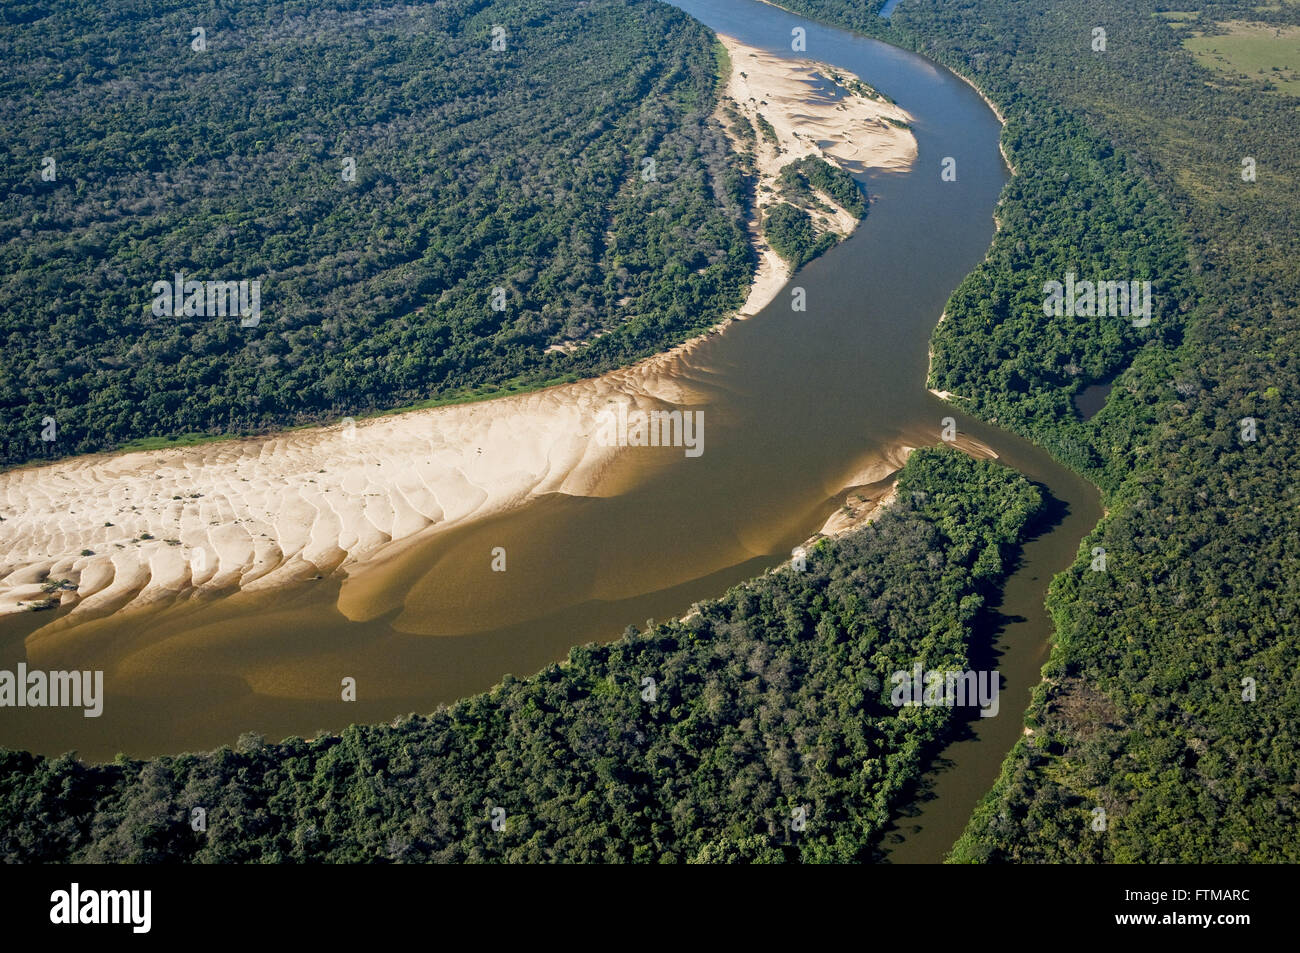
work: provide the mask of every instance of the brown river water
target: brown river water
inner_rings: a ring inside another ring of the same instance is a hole
[[[1081,538],[1101,516],[1096,489],[1020,438],[970,419],[926,392],[927,341],[951,292],[984,255],[994,234],[993,209],[1009,174],[998,151],[999,122],[973,88],[922,57],[748,0],[682,0],[676,4],[719,32],[788,56],[792,26],[807,30],[807,56],[855,72],[911,112],[920,154],[911,172],[867,176],[871,213],[853,237],[803,269],[790,283],[806,290],[807,312],[791,312],[788,291],[758,316],[707,339],[681,359],[678,373],[706,412],[705,453],[690,459],[679,449],[643,449],[624,453],[596,497],[544,496],[503,514],[432,536],[345,584],[328,579],[295,588],[129,611],[70,627],[43,613],[0,619],[0,668],[104,669],[106,698],[101,718],[84,718],[80,710],[6,709],[0,720],[0,745],[98,760],[213,748],[252,730],[273,739],[387,720],[490,688],[508,673],[527,676],[582,643],[617,638],[627,625],[682,615],[695,603],[782,562],[844,502],[843,489],[864,466],[897,460],[897,447],[937,444],[945,416],[1051,494],[1059,511],[1057,524],[1026,546],[999,608],[1001,623],[978,653],[1004,676],[999,717],[972,720],[967,737],[950,745],[881,849],[891,862],[942,860],[1022,729],[1021,715],[1046,656],[1050,625],[1042,603],[1051,576],[1072,563]],[[509,553],[509,572],[492,573],[488,554],[499,545]],[[941,159],[957,159],[958,182],[940,181]],[[340,701],[342,677],[356,678],[357,701]]]

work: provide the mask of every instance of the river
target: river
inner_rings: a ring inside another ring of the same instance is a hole
[[[950,293],[987,252],[994,230],[992,212],[1009,174],[998,151],[999,122],[971,86],[922,57],[801,18],[756,0],[681,0],[676,4],[714,29],[788,57],[793,27],[806,30],[807,56],[855,72],[911,112],[919,151],[913,171],[870,175],[870,215],[853,237],[803,269],[790,284],[806,289],[807,312],[792,312],[787,292],[755,318],[734,325],[690,351],[679,372],[707,414],[706,453],[689,459],[679,450],[629,451],[599,497],[546,496],[499,516],[433,536],[346,586],[330,579],[294,589],[131,611],[76,626],[32,614],[0,621],[0,666],[106,670],[106,704],[101,718],[83,718],[79,710],[7,710],[0,727],[0,744],[54,754],[70,749],[91,760],[205,749],[233,742],[245,730],[277,739],[426,711],[564,657],[572,645],[615,638],[630,624],[672,617],[783,560],[844,501],[841,490],[862,467],[889,459],[897,447],[938,444],[942,418],[956,416],[961,431],[994,448],[1003,462],[1042,484],[1059,504],[1059,522],[1027,546],[999,607],[1004,619],[977,653],[1004,676],[1000,718],[973,719],[966,738],[949,746],[910,812],[886,838],[882,857],[892,861],[936,861],[951,846],[1021,730],[1021,714],[1045,657],[1050,626],[1042,602],[1050,577],[1071,563],[1081,538],[1101,516],[1096,490],[1023,440],[968,418],[926,392],[927,342]],[[509,552],[509,573],[491,573],[487,553],[501,545]],[[356,678],[357,701],[340,701],[340,678]],[[956,159],[957,181],[939,178],[943,158]]]

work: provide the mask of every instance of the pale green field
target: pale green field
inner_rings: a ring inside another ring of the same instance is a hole
[[[1229,21],[1219,25],[1229,30],[1227,35],[1191,36],[1183,44],[1201,64],[1234,78],[1269,84],[1279,93],[1300,97],[1300,27],[1282,27],[1242,21]]]
[[[1195,10],[1190,11],[1159,11],[1152,15],[1163,20],[1167,25],[1174,28],[1185,28],[1198,20],[1200,11]]]

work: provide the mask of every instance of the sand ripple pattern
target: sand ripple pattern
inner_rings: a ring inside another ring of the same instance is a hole
[[[691,346],[599,378],[494,401],[405,413],[332,426],[175,449],[83,457],[0,473],[0,611],[24,611],[49,597],[41,584],[65,579],[75,588],[53,594],[79,613],[97,615],[186,594],[272,587],[330,574],[381,555],[392,544],[522,504],[535,495],[555,492],[582,495],[599,494],[600,476],[619,449],[597,444],[596,414],[614,402],[636,409],[663,409],[700,399],[681,365]]]

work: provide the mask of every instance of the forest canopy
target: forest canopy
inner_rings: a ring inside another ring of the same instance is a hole
[[[1300,474],[1295,427],[1300,418],[1300,183],[1294,100],[1270,86],[1267,48],[1254,47],[1254,73],[1203,65],[1185,48],[1190,21],[1211,34],[1236,21],[1264,22],[1283,33],[1300,24],[1300,6],[1252,3],[1055,0],[1049,5],[1021,0],[906,0],[881,20],[879,0],[783,0],[783,6],[921,51],[970,77],[1007,116],[1003,144],[1017,173],[998,211],[1001,227],[988,260],[959,287],[936,336],[933,384],[963,396],[962,407],[1030,437],[1102,486],[1109,515],[1084,542],[1077,563],[1054,581],[1048,603],[1055,622],[1054,648],[1027,718],[1031,733],[1017,745],[953,855],[965,862],[1294,862],[1300,859],[1300,684],[1300,521],[1294,489]],[[1151,325],[1045,317],[1040,286],[1071,264],[1079,271],[1153,280],[1161,304]],[[1114,382],[1101,413],[1082,422],[1069,401],[1087,383]],[[1098,548],[1106,554],[1105,571],[1092,569]]]
[[[655,2],[500,0],[407,5],[378,0],[238,0],[201,11],[179,2],[13,0],[0,8],[0,109],[6,134],[0,148],[0,465],[116,447],[143,438],[244,433],[601,372],[712,326],[741,304],[753,268],[738,172],[713,112],[717,63],[713,35],[681,11]],[[260,319],[154,312],[155,283],[178,275],[199,282],[260,282]]]

